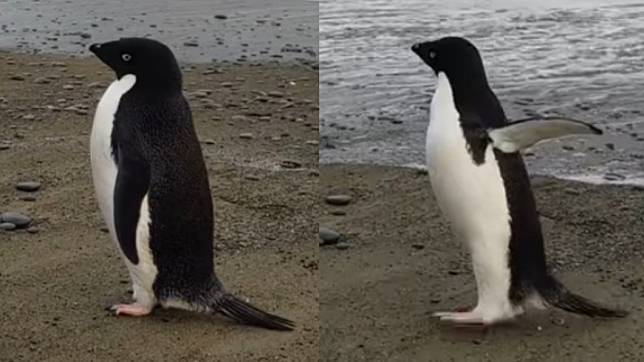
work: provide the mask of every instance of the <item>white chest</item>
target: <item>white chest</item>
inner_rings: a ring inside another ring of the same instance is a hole
[[[468,241],[471,236],[495,226],[509,233],[508,221],[509,217],[505,189],[498,165],[491,146],[486,151],[484,164],[478,165],[474,163],[467,147],[467,143],[459,122],[459,114],[455,106],[450,83],[444,72],[438,75],[438,85],[430,107],[430,121],[427,134],[426,145],[428,168],[433,191],[441,209],[457,233]]]
[[[92,170],[92,174],[96,195],[101,211],[110,233],[113,239],[116,241],[113,211],[113,196],[117,173],[117,167],[112,157],[111,138],[115,114],[118,108],[119,102],[122,96],[133,87],[136,81],[136,77],[132,75],[125,75],[119,80],[114,81],[107,89],[100,100],[95,113],[90,140],[90,153]]]

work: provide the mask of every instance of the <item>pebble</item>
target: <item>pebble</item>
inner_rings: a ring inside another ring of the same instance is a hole
[[[283,168],[290,169],[294,169],[299,168],[302,166],[300,162],[292,160],[284,160],[280,162],[280,166]]]
[[[213,16],[215,17],[213,18],[221,20],[225,20],[229,17],[228,16],[221,14],[217,14]]]
[[[198,42],[194,41],[186,41],[188,42],[184,42],[183,45],[189,47],[197,47],[199,46]]]
[[[411,246],[415,249],[419,250],[424,249],[425,245],[421,243],[416,243],[412,244],[413,245]]]
[[[345,250],[350,248],[351,246],[351,244],[345,241],[341,241],[343,242],[340,242],[335,245],[336,249],[341,250]]]
[[[21,182],[17,183],[16,188],[16,189],[20,191],[33,192],[39,190],[41,186],[41,183],[36,181],[24,181],[26,182]]]
[[[239,138],[244,139],[253,139],[254,137],[252,133],[241,133],[239,136]]]
[[[18,198],[22,201],[24,201],[32,202],[36,201],[36,197],[32,195],[23,195]]]
[[[347,205],[352,202],[352,197],[349,195],[340,194],[338,195],[330,195],[325,198],[326,203],[331,204],[329,205],[342,206]]]
[[[11,223],[15,225],[19,228],[26,227],[31,223],[32,219],[26,216],[19,213],[13,212],[6,212],[1,214],[0,215],[0,222],[5,223]]]
[[[0,223],[0,230],[4,230],[8,231],[16,229],[16,225],[12,223],[4,222],[2,223]]]
[[[26,231],[31,234],[35,234],[39,232],[39,228],[34,226],[28,227]]]
[[[12,80],[19,81],[24,81],[25,79],[25,77],[20,75],[13,75],[9,78]]]
[[[215,141],[212,139],[207,139],[203,141],[206,144],[211,145],[215,144]]]
[[[322,245],[326,245],[333,244],[337,243],[340,239],[341,235],[335,231],[326,227],[320,226],[319,229],[319,235],[321,242],[322,240]]]
[[[267,95],[274,98],[283,98],[284,96],[285,95],[281,92],[277,91],[270,91],[272,92],[268,92]]]
[[[44,77],[39,77],[34,80],[34,83],[39,84],[48,84],[52,82],[48,79],[49,78]]]
[[[337,216],[344,216],[346,215],[346,211],[342,210],[333,210],[329,213],[332,215]]]
[[[613,173],[609,172],[610,173],[606,173],[603,177],[605,180],[612,181],[618,181],[625,180],[626,178],[626,177],[622,175],[617,173]]]
[[[248,180],[255,181],[259,181],[260,179],[260,177],[255,175],[246,175],[244,178]]]
[[[74,88],[74,86],[69,84],[65,85],[64,84],[62,88],[65,90],[73,90]]]

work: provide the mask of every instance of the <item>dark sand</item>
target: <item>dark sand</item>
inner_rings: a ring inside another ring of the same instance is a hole
[[[452,237],[445,219],[441,216],[432,196],[428,176],[416,170],[388,167],[340,165],[322,165],[321,196],[345,192],[353,196],[352,204],[343,207],[324,205],[320,223],[345,234],[353,247],[341,251],[332,246],[321,246],[321,344],[320,357],[326,361],[626,361],[644,360],[644,281],[644,218],[644,189],[627,186],[598,186],[538,177],[533,181],[539,209],[543,219],[549,262],[557,276],[572,290],[602,303],[627,309],[632,314],[623,320],[594,320],[551,309],[544,312],[533,312],[510,325],[491,328],[486,331],[453,328],[431,317],[433,310],[448,310],[474,304],[476,298],[475,285],[467,253]],[[331,216],[332,211],[346,211],[346,216]]]
[[[24,231],[0,232],[0,361],[70,361],[111,360],[235,361],[268,360],[317,361],[319,345],[317,214],[318,210],[318,73],[299,66],[269,65],[259,67],[203,65],[185,67],[185,85],[206,159],[216,211],[216,266],[226,287],[261,307],[297,321],[295,332],[283,333],[237,325],[220,316],[199,315],[175,310],[158,310],[146,318],[114,317],[102,309],[108,304],[128,300],[129,278],[108,234],[101,231],[103,224],[93,193],[89,164],[88,144],[92,115],[98,99],[113,77],[110,71],[95,59],[75,59],[56,56],[34,56],[0,53],[0,145],[10,145],[0,152],[0,211],[18,211],[32,217],[39,232],[33,235]],[[16,182],[35,179],[43,184],[34,201],[20,200],[25,194],[15,190]],[[283,161],[295,161],[301,165],[293,169],[281,166]],[[252,133],[252,139],[241,139],[240,133]]]

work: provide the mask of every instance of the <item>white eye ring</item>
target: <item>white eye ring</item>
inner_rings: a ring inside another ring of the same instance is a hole
[[[434,59],[436,56],[436,52],[434,51],[430,51],[429,54],[429,58]]]
[[[122,60],[126,62],[129,62],[132,58],[132,56],[131,55],[127,53],[123,53],[121,56]]]

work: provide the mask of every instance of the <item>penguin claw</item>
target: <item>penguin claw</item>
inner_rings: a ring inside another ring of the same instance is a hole
[[[120,304],[112,305],[109,310],[113,311],[116,315],[125,315],[132,316],[136,317],[145,316],[151,313],[152,310],[153,309],[137,303],[130,304]]]

